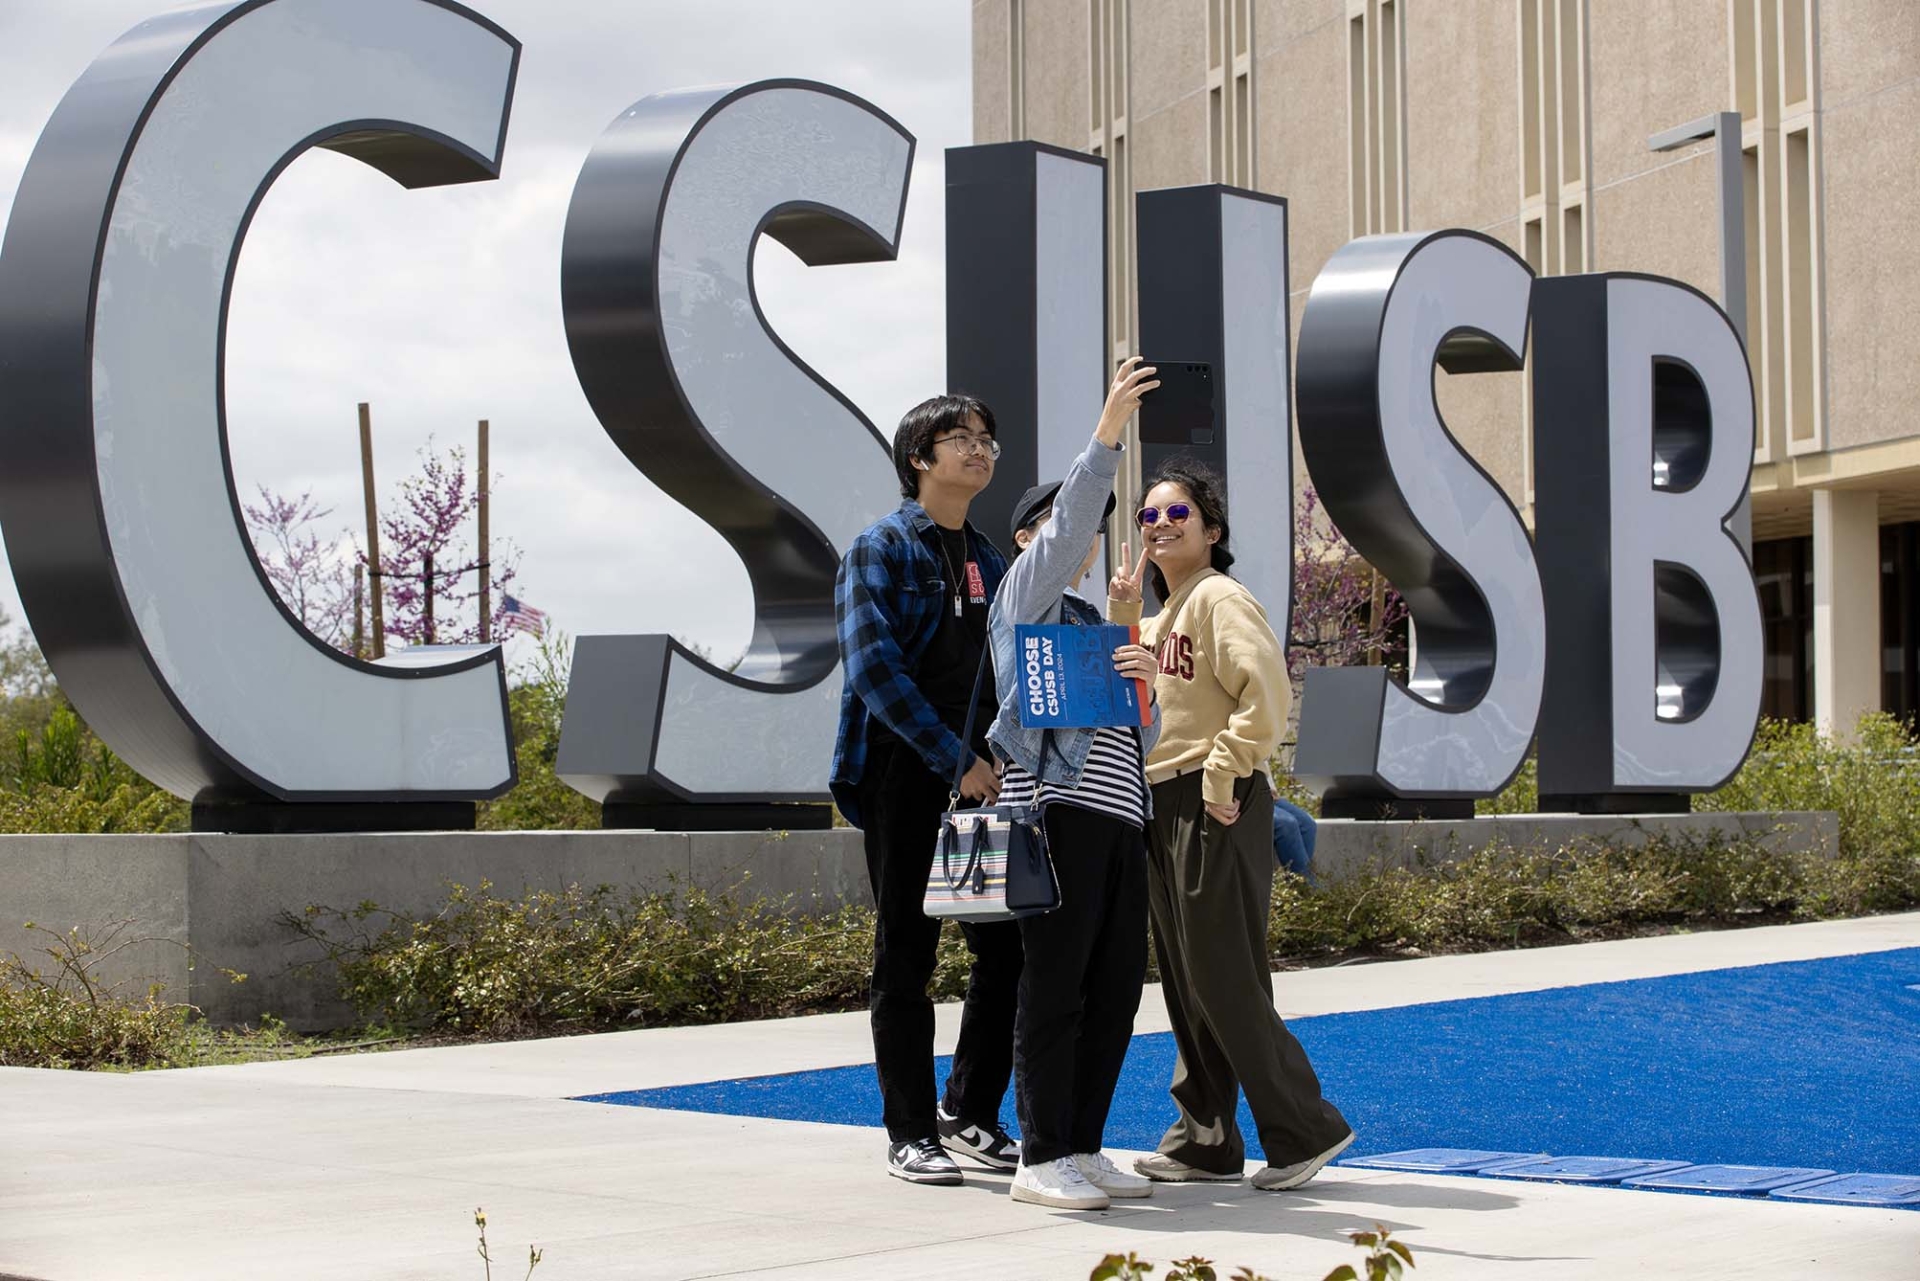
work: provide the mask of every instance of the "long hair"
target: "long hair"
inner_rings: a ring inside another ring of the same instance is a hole
[[[1161,465],[1143,487],[1143,496],[1161,483],[1175,484],[1185,490],[1203,523],[1203,529],[1218,531],[1219,538],[1209,546],[1211,567],[1224,574],[1229,572],[1235,558],[1229,548],[1230,530],[1226,508],[1224,479],[1212,468],[1190,457],[1180,456],[1168,460]],[[1158,564],[1150,564],[1148,573],[1155,591],[1162,602],[1170,598],[1167,582]],[[1144,544],[1141,555],[1146,555]]]

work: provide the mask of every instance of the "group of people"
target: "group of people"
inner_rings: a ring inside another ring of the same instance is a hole
[[[1122,544],[1103,612],[1073,589],[1090,571],[1114,499],[1125,425],[1157,382],[1137,358],[1121,365],[1092,438],[1064,479],[1030,488],[1014,507],[1011,561],[966,518],[1000,454],[992,410],[967,395],[936,396],[906,413],[892,443],[903,503],[857,538],[841,564],[835,599],[846,682],[830,786],[844,816],[861,830],[877,916],[870,1007],[890,1174],[917,1184],[962,1183],[954,1154],[1013,1175],[1014,1199],[1065,1209],[1104,1209],[1111,1199],[1150,1196],[1155,1182],[1239,1181],[1247,1158],[1234,1114],[1244,1089],[1267,1163],[1251,1180],[1265,1191],[1300,1187],[1352,1142],[1352,1132],[1274,1007],[1266,943],[1278,824],[1268,763],[1286,723],[1290,694],[1282,647],[1255,597],[1230,574],[1229,528],[1219,477],[1200,465],[1175,461],[1150,478],[1135,519],[1141,550]],[[951,1074],[936,1097],[930,984],[941,923],[922,910],[940,822],[956,776],[964,803],[1038,806],[1061,894],[1057,909],[1016,920],[960,923],[972,960]],[[1021,724],[1014,627],[1021,624],[1099,624],[1140,624],[1140,642],[1113,651],[1114,670],[1152,687],[1150,725],[1040,730]],[[1169,1090],[1178,1113],[1155,1152],[1122,1171],[1103,1151],[1103,1133],[1144,984],[1150,924],[1178,1059]],[[998,1117],[1011,1078],[1021,1139],[1010,1138]],[[1142,623],[1143,586],[1149,579],[1162,607]],[[995,682],[975,679],[986,659]]]

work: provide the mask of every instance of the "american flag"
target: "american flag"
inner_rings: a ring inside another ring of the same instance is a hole
[[[502,594],[502,626],[506,629],[517,629],[538,637],[544,636],[546,616],[544,612],[523,602],[510,594]]]

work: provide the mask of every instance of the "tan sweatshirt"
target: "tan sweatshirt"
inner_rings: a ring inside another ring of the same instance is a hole
[[[1267,768],[1287,722],[1291,695],[1282,649],[1260,604],[1242,583],[1209,567],[1182,587],[1156,616],[1141,623],[1141,642],[1160,656],[1160,674],[1154,686],[1162,714],[1162,736],[1146,762],[1148,783],[1155,784],[1203,765],[1203,797],[1208,804],[1231,804],[1235,781]],[[1139,622],[1141,604],[1108,600],[1108,618],[1116,624]]]

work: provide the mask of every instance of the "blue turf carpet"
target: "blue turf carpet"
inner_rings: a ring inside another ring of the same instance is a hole
[[[1293,1020],[1290,1025],[1313,1059],[1327,1095],[1340,1106],[1359,1134],[1350,1157],[1428,1146],[1920,1174],[1920,948],[1733,969]],[[844,1124],[878,1125],[880,1102],[871,1064],[591,1097],[586,1101]],[[1165,1033],[1134,1037],[1105,1134],[1112,1148],[1152,1149],[1173,1114],[1166,1091],[1176,1052]],[[1243,1101],[1239,1120],[1252,1158],[1260,1149]]]

